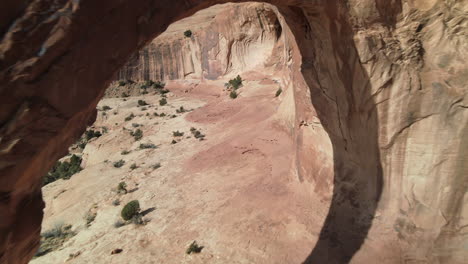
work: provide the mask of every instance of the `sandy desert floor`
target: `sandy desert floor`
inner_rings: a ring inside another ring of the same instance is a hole
[[[107,105],[113,109],[99,112],[93,128],[107,127],[108,132],[88,143],[83,152],[83,170],[68,180],[59,180],[43,187],[46,204],[43,232],[61,223],[70,224],[77,234],[65,243],[60,249],[34,259],[31,263],[258,263],[299,263],[305,259],[314,245],[327,210],[325,202],[314,197],[311,190],[296,190],[303,187],[294,180],[292,141],[278,120],[277,111],[280,99],[274,96],[281,84],[273,77],[254,72],[242,75],[245,80],[237,99],[231,99],[223,85],[226,80],[208,81],[201,83],[171,83],[166,86],[171,92],[167,96],[168,105],[159,106],[160,95],[154,93],[126,98],[106,98],[99,103],[98,110]],[[124,203],[137,199],[149,223],[140,226],[129,224],[118,228],[114,227]],[[201,253],[188,255],[184,252],[194,239],[204,247]],[[137,142],[128,131],[136,129],[131,124],[139,124],[144,136]],[[89,209],[97,213],[95,220],[87,228],[85,219]],[[128,194],[118,194],[115,189],[120,181],[127,183]],[[207,137],[201,141],[194,138],[190,131],[193,126]],[[140,143],[152,143],[158,147],[154,149],[139,149]],[[115,169],[113,162],[123,159],[124,166]],[[145,100],[149,105],[144,107],[138,106],[137,100]],[[173,137],[173,131],[184,132],[183,137]],[[136,116],[130,121],[123,120],[132,113]],[[123,250],[120,254],[110,255],[117,248]],[[176,113],[181,106],[189,112]],[[165,113],[165,117],[155,116],[154,112]],[[120,206],[113,205],[114,200],[120,200]],[[127,155],[120,154],[125,150],[130,151]],[[158,163],[162,164],[160,168],[152,167]],[[136,164],[136,169],[130,169],[131,164]]]

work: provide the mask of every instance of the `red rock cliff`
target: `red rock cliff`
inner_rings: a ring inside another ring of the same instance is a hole
[[[391,263],[462,263],[468,258],[466,248],[468,163],[467,70],[467,1],[434,0],[394,1],[373,0],[317,1],[270,0],[277,8],[288,51],[283,82],[290,91],[288,104],[282,106],[295,110],[286,119],[297,146],[297,179],[318,194],[329,187],[334,189],[328,216],[306,263],[346,263],[352,260],[371,262],[383,255]],[[38,0],[34,1],[7,1],[8,15],[2,13],[0,53],[0,199],[0,258],[2,263],[26,263],[36,250],[42,215],[41,177],[94,119],[95,106],[115,74],[131,55],[165,30],[168,25],[199,10],[224,1],[152,1],[148,0],[118,1],[95,1]],[[215,51],[226,52],[221,41],[205,41],[222,35],[204,35],[195,31],[194,39],[179,39],[180,49],[189,48],[192,59],[179,58],[171,60],[173,70],[147,70],[168,79],[186,76],[213,78],[230,72],[230,64],[223,60],[235,56],[215,56]],[[320,151],[320,131],[324,131],[333,148],[333,179],[320,175],[321,161],[314,159]],[[385,238],[378,249],[374,238]],[[240,42],[240,38],[233,36],[226,39]],[[211,43],[205,50],[200,43]],[[275,38],[267,37],[266,45]],[[267,30],[274,37],[275,29]],[[230,29],[217,29],[224,33]]]

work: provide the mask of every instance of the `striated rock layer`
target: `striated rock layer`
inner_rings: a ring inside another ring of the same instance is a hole
[[[198,32],[190,39],[175,37],[168,52],[163,43],[152,43],[162,49],[161,55],[145,55],[143,59],[160,68],[143,70],[143,76],[127,67],[124,76],[159,79],[202,78],[211,79],[255,67],[258,60],[250,57],[272,58],[262,52],[282,45],[281,54],[273,53],[283,74],[284,98],[278,109],[295,145],[295,180],[304,186],[304,192],[312,192],[330,201],[329,212],[316,243],[310,246],[311,252],[305,263],[463,263],[468,257],[466,249],[468,162],[467,65],[468,1],[436,0],[390,1],[374,0],[322,1],[268,0],[276,7],[264,7],[277,15],[284,44],[277,41],[278,32],[274,16],[267,15],[251,22],[268,21],[270,26],[251,35],[251,41],[225,32],[242,32],[242,25],[231,22],[235,17],[224,16],[226,23],[205,26],[216,28]],[[27,263],[37,248],[42,214],[41,177],[95,118],[95,108],[106,87],[131,55],[165,30],[168,25],[199,10],[225,1],[218,0],[166,1],[135,0],[131,1],[95,1],[38,0],[34,1],[6,1],[11,11],[0,20],[0,101],[0,258],[2,263]],[[324,152],[333,157],[332,161],[320,159]],[[236,56],[226,55],[228,51],[235,52]],[[231,41],[235,49],[226,48]],[[172,59],[166,59],[164,54],[171,54]]]
[[[146,80],[215,79],[221,76],[243,72],[259,67],[268,66],[272,63],[280,64],[277,60],[272,61],[268,59],[277,50],[273,48],[281,36],[282,28],[273,8],[265,4],[258,4],[237,5],[233,4],[219,5],[201,11],[172,25],[162,34],[145,47],[132,56],[128,63],[118,71],[117,78],[122,80],[129,79],[136,81]],[[191,37],[184,37],[185,30],[190,30],[192,33]]]

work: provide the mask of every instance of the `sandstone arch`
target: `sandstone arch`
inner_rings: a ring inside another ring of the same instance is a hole
[[[289,81],[295,92],[296,115],[290,132],[297,142],[299,180],[321,182],[305,169],[311,155],[301,145],[300,121],[310,119],[313,114],[306,106],[311,102],[333,145],[334,163],[334,192],[331,208],[319,240],[306,262],[346,263],[356,254],[366,238],[378,207],[385,226],[396,229],[404,246],[401,253],[385,253],[433,263],[460,263],[467,256],[460,245],[467,240],[462,230],[466,223],[465,197],[468,172],[465,141],[458,139],[467,133],[462,125],[468,120],[466,112],[466,45],[466,1],[382,1],[378,0],[320,1],[311,2],[270,0],[277,8],[289,28],[292,44]],[[0,25],[1,40],[0,49],[0,124],[0,213],[0,259],[6,263],[25,263],[32,256],[37,245],[43,206],[40,190],[41,177],[94,118],[96,105],[112,76],[133,52],[160,33],[171,23],[196,11],[225,1],[220,0],[166,1],[95,1],[38,0],[34,1],[7,1]],[[430,128],[443,136],[446,140],[427,132]]]

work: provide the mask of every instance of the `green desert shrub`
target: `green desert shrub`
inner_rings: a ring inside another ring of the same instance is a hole
[[[134,200],[132,201],[131,201],[124,206],[121,212],[121,216],[123,220],[128,221],[132,219],[132,218],[140,213],[140,207],[139,202],[138,200]]]
[[[182,113],[186,112],[186,111],[183,106],[179,106],[181,107],[178,109],[176,109],[177,114],[178,113]]]
[[[204,247],[203,246],[199,246],[197,242],[195,241],[193,241],[187,249],[186,252],[186,254],[196,253],[200,253]]]
[[[243,81],[239,74],[237,77],[228,81],[229,82],[225,84],[225,87],[229,89],[232,88],[235,90],[236,90],[243,86]]]
[[[145,106],[149,104],[145,101],[143,100],[138,100],[138,105],[141,106]]]
[[[236,99],[237,97],[238,96],[236,91],[234,90],[232,91],[231,91],[229,96],[231,97],[229,98]]]
[[[103,135],[102,134],[100,131],[89,130],[85,132],[85,139],[88,141],[93,138],[97,138]]]
[[[198,139],[201,140],[203,140],[205,136],[205,135],[200,132],[200,131],[193,127],[190,130],[193,136]]]
[[[62,162],[58,161],[54,166],[48,173],[44,178],[43,186],[44,185],[46,185],[59,179],[68,179],[73,175],[82,170],[81,166],[82,158],[78,156],[74,155],[72,155],[69,162],[67,161]]]
[[[111,110],[112,108],[110,106],[104,105],[102,108],[103,111]]]
[[[192,31],[191,30],[187,30],[184,32],[184,36],[188,38],[190,38],[192,35]]]
[[[178,137],[180,137],[184,135],[184,133],[179,131],[173,131],[173,136]]]
[[[135,131],[131,131],[130,134],[130,135],[134,137],[135,141],[139,141],[143,136],[143,133],[141,129],[136,129]]]
[[[157,147],[157,146],[151,143],[144,143],[140,144],[139,148],[142,149],[156,149]]]
[[[133,119],[135,116],[132,112],[130,115],[125,118],[125,121],[129,121]]]
[[[94,221],[97,216],[96,206],[93,206],[93,207],[89,209],[85,216],[86,225],[87,227],[91,226],[92,222],[94,222]]]
[[[119,86],[125,86],[126,84],[126,82],[122,80],[121,79],[118,83]]]
[[[121,153],[121,155],[126,155],[130,153],[131,152],[127,150],[123,150]]]
[[[120,182],[117,187],[117,192],[120,193],[126,194],[128,192],[126,188],[127,186],[128,185],[124,182]]]
[[[71,225],[57,224],[54,228],[48,230],[41,234],[40,246],[37,252],[34,257],[36,258],[47,254],[53,251],[58,249],[68,240],[77,234],[71,230],[72,226]]]
[[[123,166],[125,163],[125,161],[121,159],[121,160],[114,162],[113,165],[115,168],[119,168]]]
[[[282,89],[280,87],[276,92],[275,97],[277,97],[282,93]]]
[[[166,98],[163,98],[159,100],[159,104],[162,106],[166,105],[167,103],[167,102]]]
[[[131,170],[133,170],[139,167],[135,164],[137,163],[133,163],[130,167]]]
[[[161,89],[165,87],[165,83],[164,83],[160,81],[156,81],[153,85],[153,87],[157,89]]]

